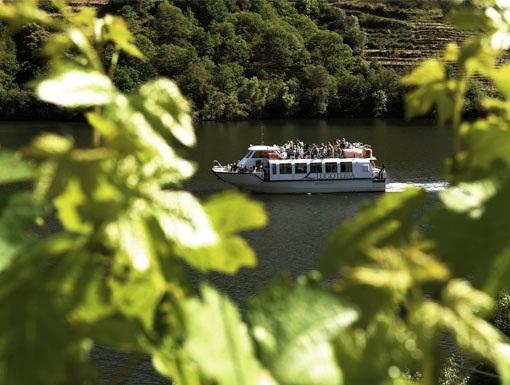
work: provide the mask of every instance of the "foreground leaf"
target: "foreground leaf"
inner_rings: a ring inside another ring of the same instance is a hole
[[[95,105],[103,105],[111,102],[115,94],[115,87],[109,78],[99,72],[94,72],[75,69],[70,69],[48,78],[39,83],[36,89],[37,94],[40,99],[47,102],[70,108],[81,107],[87,107]]]
[[[240,385],[261,384],[263,379],[267,380],[253,354],[253,348],[246,325],[241,321],[238,311],[229,300],[208,286],[202,286],[202,292],[203,300],[193,299],[188,302],[187,309],[189,335],[184,348],[191,358],[195,360],[203,373],[209,378],[214,380],[223,385]]]
[[[337,273],[341,267],[357,263],[371,249],[376,247],[391,246],[397,247],[409,239],[412,233],[415,220],[413,216],[415,209],[421,205],[425,196],[423,190],[409,189],[403,192],[388,194],[375,202],[363,208],[354,219],[346,223],[332,233],[321,256],[320,269],[323,274],[330,275]]]
[[[251,303],[250,317],[253,327],[253,333],[257,342],[263,363],[271,372],[277,381],[282,384],[303,385],[337,385],[343,383],[342,374],[336,364],[332,347],[330,341],[337,335],[339,331],[355,321],[358,316],[356,310],[345,305],[333,295],[303,280],[294,285],[282,280],[271,285],[256,297]]]

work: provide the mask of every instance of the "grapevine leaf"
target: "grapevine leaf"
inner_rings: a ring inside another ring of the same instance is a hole
[[[495,185],[491,186],[490,194],[484,196],[476,207],[471,206],[468,210],[459,211],[458,204],[452,205],[451,201],[453,192],[442,194],[447,197],[447,206],[437,210],[431,217],[431,225],[426,234],[430,244],[430,251],[445,261],[458,276],[466,276],[470,278],[475,286],[493,293],[500,289],[508,288],[510,272],[510,240],[507,236],[510,232],[510,223],[507,219],[510,215],[510,206],[508,199],[510,192],[510,181],[506,181],[494,192]],[[466,234],[471,234],[468,242],[466,242]],[[479,182],[475,182],[473,186],[479,186]],[[477,188],[472,186],[471,190]]]
[[[433,107],[437,107],[438,119],[441,125],[447,122],[453,116],[453,101],[449,94],[448,82],[446,81],[445,64],[436,59],[432,59],[426,61],[419,66],[410,74],[404,77],[401,81],[406,85],[418,87],[405,96],[406,106],[406,116],[408,119],[428,113]]]
[[[423,190],[409,189],[403,192],[388,194],[375,202],[363,208],[353,221],[348,222],[332,233],[321,256],[320,268],[323,273],[329,275],[337,273],[342,266],[348,266],[357,262],[372,248],[387,246],[397,246],[409,239],[416,219],[412,216],[415,210],[421,204],[425,196]]]
[[[201,271],[214,270],[229,274],[234,274],[242,267],[253,267],[256,263],[256,256],[250,246],[240,237],[235,235],[235,232],[258,228],[264,226],[268,220],[261,204],[249,200],[239,193],[228,192],[213,196],[205,203],[204,208],[209,217],[214,229],[218,235],[218,242],[196,248],[183,247],[183,242],[176,247],[176,252],[192,266]]]
[[[3,150],[0,153],[0,164],[2,165],[0,168],[0,185],[4,184],[21,182],[29,180],[33,177],[33,169],[31,165],[27,162],[22,160],[19,155],[14,152]]]
[[[182,95],[174,82],[166,79],[160,79],[148,83],[141,87],[139,91],[139,97],[133,98],[134,104],[139,105],[147,120],[151,122],[154,128],[163,127],[159,131],[163,134],[165,129],[169,132],[178,140],[186,146],[193,146],[196,140],[189,111],[189,107],[187,102]]]
[[[423,336],[427,335],[429,330],[448,331],[462,351],[473,359],[478,360],[487,360],[495,364],[504,381],[508,385],[508,375],[510,371],[510,362],[508,358],[508,347],[506,339],[498,329],[480,317],[487,314],[494,307],[494,301],[486,294],[473,289],[467,282],[458,279],[450,281],[442,292],[442,305],[429,301],[422,303],[410,316],[410,321]]]
[[[202,292],[203,300],[193,299],[189,300],[186,307],[189,334],[185,344],[185,351],[198,365],[203,374],[207,377],[214,380],[223,385],[249,385],[254,384],[273,383],[261,369],[260,365],[254,356],[252,343],[246,326],[241,320],[238,311],[230,301],[209,286],[202,286]]]
[[[130,216],[122,218],[108,226],[107,231],[109,241],[118,252],[113,263],[112,274],[109,281],[109,285],[112,292],[112,301],[119,311],[128,317],[139,319],[147,330],[152,330],[154,315],[154,310],[161,299],[165,289],[165,282],[156,255],[154,242],[147,223],[141,215],[130,215]]]
[[[163,191],[154,193],[154,206],[153,213],[167,239],[174,242],[183,247],[195,249],[204,246],[215,245],[218,241],[218,237],[212,226],[204,210],[196,198],[192,195],[186,192],[180,191]]]
[[[120,49],[124,51],[128,54],[132,56],[140,59],[144,59],[144,56],[136,46],[134,43],[135,39],[129,30],[125,22],[122,18],[110,15],[106,15],[104,19],[100,20],[104,23],[105,28],[105,32],[103,38],[111,41]]]
[[[109,78],[99,72],[80,70],[82,69],[69,69],[60,72],[44,80],[37,85],[36,90],[38,97],[44,101],[62,106],[74,108],[79,107],[87,107],[95,105],[104,105],[110,103],[115,95],[115,87]]]
[[[468,146],[463,155],[464,165],[464,173],[463,177],[467,179],[480,179],[503,174],[510,168],[510,129],[506,120],[498,116],[492,115],[485,119],[481,119],[470,125],[466,125],[465,139]]]
[[[220,240],[214,245],[200,247],[195,249],[191,248],[186,248],[176,245],[176,253],[184,259],[188,263],[196,269],[203,272],[207,272],[212,270],[233,275],[242,267],[254,267],[256,264],[256,256],[253,250],[243,238],[236,236],[221,236]]]
[[[253,333],[257,342],[262,361],[279,383],[296,385],[305,384],[336,385],[342,383],[342,374],[336,365],[333,349],[330,343],[331,339],[341,330],[355,321],[358,316],[357,311],[339,301],[333,294],[329,293],[307,281],[301,280],[295,285],[283,280],[271,285],[257,296],[250,304],[250,319],[253,326]]]
[[[237,192],[225,192],[225,193],[214,195],[205,203],[204,207],[212,222],[215,228],[225,234],[255,229],[263,227],[267,224],[267,216],[261,204],[252,200],[247,199],[247,197]]]

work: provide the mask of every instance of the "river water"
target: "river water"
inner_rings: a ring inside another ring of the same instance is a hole
[[[198,145],[187,154],[199,167],[195,176],[186,184],[186,188],[201,198],[232,188],[216,178],[210,171],[213,159],[225,163],[235,161],[244,155],[249,145],[262,143],[269,144],[281,143],[295,137],[307,143],[320,143],[336,138],[344,137],[351,141],[359,141],[371,144],[380,163],[385,165],[388,175],[387,193],[399,191],[409,186],[417,186],[429,191],[432,196],[447,185],[441,173],[444,160],[448,155],[451,139],[448,129],[434,127],[430,122],[411,123],[398,120],[276,120],[272,121],[204,122],[197,124]],[[255,250],[258,258],[258,265],[253,269],[242,269],[236,277],[226,277],[215,274],[209,277],[213,283],[242,305],[245,299],[273,278],[286,271],[294,276],[308,272],[316,266],[322,248],[330,232],[343,222],[353,217],[364,202],[377,198],[379,193],[346,193],[341,194],[287,195],[252,195],[253,199],[260,201],[265,205],[269,218],[269,225],[261,230],[246,233],[245,237]],[[0,123],[0,143],[2,147],[14,148],[29,141],[36,133],[49,130],[63,132],[74,136],[79,143],[87,143],[91,134],[82,124],[42,123]],[[157,383],[148,363],[145,359],[137,366],[128,383],[141,385]],[[101,366],[107,375],[122,363],[123,356],[102,350],[97,353]]]

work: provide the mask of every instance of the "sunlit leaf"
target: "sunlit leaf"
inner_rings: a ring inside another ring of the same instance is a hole
[[[154,198],[154,215],[158,222],[163,232],[169,240],[174,241],[179,245],[190,248],[197,248],[209,245],[215,245],[218,241],[218,237],[212,226],[208,217],[197,199],[187,192],[167,191],[155,193]]]
[[[103,105],[111,102],[115,94],[115,87],[108,77],[98,72],[86,71],[78,69],[69,69],[44,80],[37,85],[36,91],[39,98],[44,101],[67,107],[86,107],[96,105]]]
[[[510,224],[507,219],[510,214],[510,204],[507,198],[510,193],[510,185],[507,181],[497,189],[497,192],[491,191],[489,195],[483,196],[478,206],[465,204],[466,210],[459,210],[457,205],[452,206],[450,201],[448,207],[436,211],[432,216],[431,225],[427,232],[427,237],[430,242],[430,250],[448,264],[457,275],[469,277],[476,287],[484,289],[494,293],[499,289],[508,287],[510,271],[510,240],[508,236],[510,232]],[[470,234],[468,242],[466,239],[466,234]]]
[[[470,216],[474,218],[478,217],[483,214],[484,206],[485,202],[491,198],[496,194],[497,190],[496,182],[490,179],[469,183],[460,183],[455,186],[451,187],[446,190],[439,193],[441,199],[445,206],[454,211],[464,213],[469,213]]]
[[[126,316],[139,319],[147,329],[151,331],[154,314],[154,310],[157,304],[161,300],[165,287],[165,281],[156,258],[154,242],[144,218],[131,216],[125,218],[121,218],[115,223],[109,225],[107,231],[110,244],[118,250],[113,266],[112,276],[109,281],[109,285],[112,292],[112,299],[115,306]]]
[[[348,266],[359,261],[371,248],[391,245],[397,246],[409,239],[415,220],[413,216],[415,209],[421,205],[425,196],[423,190],[409,189],[403,192],[388,194],[375,202],[363,208],[354,219],[344,224],[331,235],[321,257],[320,266],[322,273],[329,275],[334,274],[343,266]]]
[[[104,24],[105,32],[103,38],[107,41],[111,41],[115,43],[118,47],[120,49],[124,51],[130,55],[136,57],[140,59],[144,59],[143,53],[134,45],[135,40],[133,36],[129,30],[125,22],[122,18],[115,16],[110,15],[106,15],[104,19],[100,19]]]
[[[281,279],[263,291],[251,302],[250,319],[253,326],[253,333],[260,352],[262,361],[281,385],[290,384],[295,385],[304,384],[332,385],[343,384],[342,375],[335,362],[334,353],[330,341],[342,329],[354,322],[358,316],[357,311],[343,303],[333,295],[303,280],[294,285]]]
[[[236,192],[227,192],[215,195],[208,200],[204,206],[207,213],[210,217],[215,228],[222,233],[230,233],[261,228],[267,224],[267,216],[261,204],[249,199],[245,196]]]
[[[247,327],[241,320],[239,313],[232,303],[225,297],[208,286],[203,286],[201,291],[204,300],[190,299],[187,305],[187,311],[189,335],[185,345],[185,350],[198,365],[203,373],[208,377],[224,385],[237,385],[262,384],[263,373],[258,362],[254,356],[254,351]],[[273,384],[269,380],[267,384]]]
[[[46,133],[36,137],[29,146],[25,149],[25,153],[31,157],[39,159],[45,159],[49,157],[63,155],[69,152],[73,147],[73,140],[67,137],[51,133]]]
[[[160,79],[148,83],[141,87],[139,91],[140,98],[133,98],[134,104],[140,105],[141,109],[146,117],[152,124],[155,129],[162,133],[166,131],[172,134],[178,140],[185,145],[189,146],[193,146],[196,141],[188,104],[180,92],[176,84],[170,80],[164,79]]]

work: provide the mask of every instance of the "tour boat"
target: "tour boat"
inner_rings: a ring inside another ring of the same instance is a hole
[[[218,161],[214,161],[212,171],[220,180],[247,191],[259,193],[325,193],[348,192],[384,192],[386,188],[386,172],[384,166],[377,167],[371,148],[361,148],[343,149],[341,156],[310,159],[304,158],[293,159],[289,158],[284,159],[278,146],[257,145],[248,147],[248,153],[234,165],[223,166]]]

